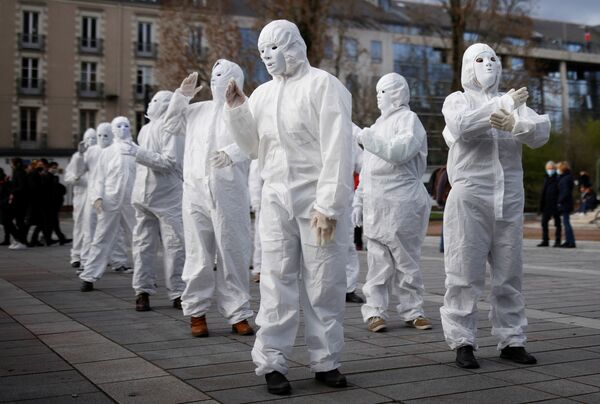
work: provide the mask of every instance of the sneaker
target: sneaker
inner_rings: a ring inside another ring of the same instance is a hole
[[[68,244],[72,242],[72,239],[63,239],[59,241],[59,245],[63,245]]]
[[[323,384],[327,385],[329,387],[342,388],[347,386],[346,377],[337,370],[339,369],[334,369],[329,371],[323,372],[316,372],[315,379]]]
[[[353,291],[354,292],[346,293],[346,296],[345,301],[349,303],[357,303],[361,304],[364,303],[364,299]]]
[[[273,371],[264,375],[267,383],[268,392],[275,395],[287,395],[291,394],[291,386],[288,380],[284,375],[277,371]]]
[[[472,369],[476,369],[480,367],[475,357],[473,352],[474,350],[473,346],[469,345],[465,345],[460,347],[456,349],[456,358],[455,362],[459,367],[463,368]]]
[[[77,269],[81,267],[81,262],[79,261],[75,261],[71,263],[71,267],[75,269]]]
[[[178,297],[172,301],[172,304],[173,308],[177,309],[182,310],[181,297]]]
[[[232,332],[238,335],[246,336],[247,335],[254,335],[254,331],[250,325],[249,324],[247,320],[243,320],[239,322],[232,325]]]
[[[137,295],[136,301],[136,305],[135,310],[140,312],[145,311],[149,311],[151,310],[149,302],[149,294],[147,293],[141,293]]]
[[[28,248],[27,245],[24,244],[19,242],[15,242],[14,244],[8,247],[9,249],[14,250],[23,250]]]
[[[83,281],[82,282],[80,289],[81,292],[90,292],[94,290],[93,282]]]
[[[192,336],[197,337],[208,337],[209,333],[207,325],[205,316],[197,317],[193,317],[192,315],[191,320],[191,328]]]
[[[536,364],[537,362],[536,358],[528,353],[526,351],[524,347],[512,347],[508,346],[501,350],[500,358],[510,360],[516,363],[523,364]]]
[[[415,319],[410,321],[405,322],[406,326],[420,330],[428,330],[432,328],[432,326],[430,322],[425,318],[421,316],[420,316]]]
[[[385,320],[380,317],[376,316],[369,318],[368,323],[368,327],[369,331],[374,332],[382,332],[386,330],[386,325]]]
[[[549,242],[547,241],[543,241],[536,246],[538,247],[547,247],[549,246]]]
[[[576,248],[576,246],[573,242],[573,244],[565,242],[566,243],[561,244],[560,247],[563,248]]]

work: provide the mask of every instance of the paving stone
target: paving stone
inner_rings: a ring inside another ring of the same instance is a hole
[[[593,393],[585,395],[580,395],[573,398],[577,401],[581,403],[596,404],[600,402],[600,393]]]
[[[554,380],[550,381],[547,381],[523,385],[527,387],[546,392],[557,396],[564,397],[591,393],[600,391],[600,388],[568,380]]]
[[[231,375],[235,375],[243,373],[253,372],[256,367],[252,361],[241,361],[243,362],[226,363],[218,364],[169,369],[169,373],[170,373],[182,379],[193,379],[209,377],[213,377]]]
[[[35,355],[15,356],[4,358],[0,362],[0,376],[9,376],[23,374],[27,374],[58,371],[70,370],[72,367],[53,352]]]
[[[90,362],[104,361],[114,359],[131,358],[137,356],[131,352],[117,344],[110,342],[105,343],[56,347],[55,346],[54,350],[70,363],[75,364]]]
[[[83,330],[85,331],[70,332],[66,332],[58,334],[54,334],[42,335],[39,337],[44,343],[53,348],[66,347],[91,344],[106,343],[110,341],[102,335],[90,330]]]
[[[514,384],[521,384],[552,380],[556,380],[556,377],[525,369],[521,368],[492,372],[484,374],[488,377],[498,379]]]
[[[408,403],[450,403],[454,404],[459,403],[503,403],[507,402],[516,403],[522,403],[552,399],[557,397],[547,393],[518,386],[505,387],[454,394],[406,401]]]
[[[100,387],[111,397],[119,403],[130,404],[140,403],[141,404],[150,404],[155,403],[159,404],[170,403],[174,404],[200,400],[209,399],[210,397],[171,375],[163,377],[147,378],[139,380],[133,380],[101,384]]]
[[[46,397],[38,399],[26,400],[19,400],[19,404],[62,404],[69,403],[76,404],[80,403],[85,404],[112,404],[115,402],[104,393],[100,391],[96,393],[89,393],[65,395],[54,397]]]
[[[405,383],[426,380],[430,380],[455,376],[467,376],[473,374],[467,371],[457,368],[444,365],[430,365],[426,366],[419,366],[402,369],[395,369],[383,371],[371,371],[367,373],[361,373],[347,376],[351,383],[360,387],[368,388],[401,382]]]
[[[259,377],[253,372],[249,372],[231,375],[223,375],[219,376],[188,380],[188,383],[205,392],[209,392],[217,390],[225,390],[233,388],[246,387],[250,386],[265,385],[265,380],[263,376]],[[306,380],[314,379],[314,375],[307,367],[296,367],[294,368],[290,368],[288,373],[286,376],[289,381]]]
[[[89,379],[96,384],[153,377],[161,376],[165,376],[166,372],[154,365],[140,358],[131,358],[127,359],[120,359],[96,362],[77,364],[74,366]]]
[[[370,391],[362,389],[343,389],[335,392],[310,395],[297,397],[293,396],[277,400],[271,400],[266,402],[281,403],[307,403],[330,404],[346,403],[359,404],[366,404],[385,403],[390,402],[389,398],[382,396]]]
[[[34,399],[64,395],[80,394],[94,392],[99,390],[82,377],[75,371],[65,371],[63,372],[52,372],[29,375],[12,376],[0,378],[0,401],[9,401],[30,399]]]
[[[4,324],[2,327],[2,332],[0,332],[0,341],[26,340],[27,339],[35,339],[35,335],[34,335],[25,328],[20,325],[15,323],[16,324]]]
[[[164,369],[170,369],[204,365],[222,363],[247,361],[250,357],[250,352],[233,352],[231,353],[227,353],[211,355],[206,355],[163,359],[152,361]]]
[[[54,334],[68,332],[79,331],[83,331],[87,330],[87,327],[75,321],[70,320],[68,321],[64,321],[43,323],[39,323],[29,324],[25,327],[30,331],[38,335],[49,334]]]
[[[148,360],[153,360],[200,355],[208,355],[242,351],[249,352],[253,347],[239,343],[231,342],[226,344],[215,344],[196,347],[177,348],[160,350],[138,352],[138,355]]]
[[[598,369],[600,369],[600,359],[594,359],[590,360],[564,363],[542,366],[536,366],[529,368],[532,370],[561,378],[569,378],[579,376],[589,375],[598,373]]]

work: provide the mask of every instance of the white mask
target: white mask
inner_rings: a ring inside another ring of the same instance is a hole
[[[377,105],[382,114],[385,115],[389,112],[394,108],[392,100],[391,93],[388,91],[382,89],[382,90],[377,91]]]
[[[475,77],[484,90],[486,90],[493,86],[498,78],[499,66],[499,62],[496,56],[490,52],[485,51],[479,54],[475,59],[474,65]]]
[[[98,144],[101,148],[105,148],[111,145],[113,141],[113,134],[112,129],[110,124],[106,122],[99,124],[97,131],[97,136]]]
[[[225,93],[230,77],[225,71],[225,69],[222,64],[217,64],[213,69],[211,76],[210,86],[213,98],[215,101],[223,103],[225,100]]]
[[[172,96],[172,92],[168,91],[158,91],[153,97],[148,106],[147,111],[147,116],[152,120],[158,119],[167,111],[168,107],[170,101]]]
[[[552,169],[547,169],[546,172],[548,176],[553,176],[556,172],[556,170]]]
[[[130,126],[129,120],[125,117],[121,117],[114,118],[111,124],[113,133],[118,139],[122,141],[131,139]]]
[[[271,43],[267,43],[262,46],[259,50],[261,55],[261,58],[267,69],[268,73],[272,76],[283,76],[286,72],[286,65],[285,56],[281,48],[276,45]]]

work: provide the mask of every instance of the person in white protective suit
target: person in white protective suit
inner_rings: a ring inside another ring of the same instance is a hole
[[[103,149],[99,159],[94,182],[88,191],[94,201],[93,206],[97,214],[97,224],[89,254],[83,271],[79,276],[82,281],[81,292],[88,292],[93,290],[93,283],[101,278],[109,261],[119,235],[119,227],[123,232],[123,239],[126,246],[130,245],[132,239],[131,230],[135,222],[135,213],[131,201],[131,195],[134,182],[136,165],[133,157],[121,154],[121,142],[131,141],[130,124],[127,118],[122,116],[114,118],[111,124],[113,134],[115,139],[111,145]]]
[[[262,249],[261,247],[259,226],[260,212],[260,206],[263,181],[260,175],[260,168],[258,160],[252,160],[250,165],[248,183],[251,209],[254,214],[254,246],[252,258],[252,281],[256,283],[260,282],[261,262]]]
[[[349,235],[350,239],[347,258],[346,271],[346,302],[359,304],[364,303],[364,299],[356,293],[356,291],[360,269],[358,254],[354,242],[354,227],[350,226]],[[357,142],[353,142],[353,173],[360,173],[362,167],[363,155],[363,151],[360,147]],[[353,135],[358,135],[360,128],[353,124]],[[352,208],[348,209],[348,214],[352,214]],[[353,198],[350,198],[350,204],[352,205]]]
[[[72,186],[73,203],[73,243],[70,252],[70,263],[73,268],[78,269],[81,267],[81,261],[83,245],[84,231],[84,210],[87,198],[87,181],[88,177],[84,168],[85,164],[84,160],[84,156],[88,148],[97,144],[97,136],[94,128],[88,128],[84,133],[83,138],[78,147],[78,151],[73,154],[65,170],[65,183]]]
[[[232,78],[239,86],[243,86],[244,76],[240,67],[232,62],[220,58],[213,66],[210,83],[213,100],[187,105],[201,87],[196,88],[197,74],[193,73],[185,79],[173,96],[167,113],[166,122],[172,133],[185,133],[183,216],[186,251],[186,257],[183,276],[186,286],[181,298],[184,315],[191,316],[191,332],[194,337],[207,337],[209,332],[206,320],[206,315],[214,298],[218,310],[227,320],[236,334],[253,336],[254,332],[247,320],[254,314],[250,306],[249,271],[251,248],[248,185],[249,158],[234,142],[225,125],[223,118],[223,108],[227,83]]]
[[[533,148],[542,147],[549,139],[550,123],[548,115],[539,115],[525,105],[528,95],[527,89],[511,90],[506,94],[497,93],[501,74],[501,62],[492,48],[484,44],[473,44],[464,52],[461,81],[464,91],[452,93],[446,98],[442,110],[446,124],[443,135],[449,149],[447,172],[452,187],[445,208],[444,229],[446,292],[440,312],[445,338],[451,349],[456,349],[456,364],[467,369],[480,367],[472,351],[476,348],[477,305],[485,283],[486,261],[491,267],[490,321],[492,326],[492,334],[498,337],[501,357],[515,362],[529,364],[536,363],[536,359],[525,351],[527,321],[521,288],[523,267],[522,251],[524,194],[521,158],[523,144]]]
[[[431,328],[431,324],[425,317],[423,309],[424,286],[419,265],[421,246],[426,234],[431,206],[428,193],[421,179],[426,169],[427,149],[427,139],[425,130],[418,117],[409,107],[410,93],[406,79],[397,73],[389,73],[380,78],[376,86],[378,107],[382,113],[373,126],[360,132],[357,139],[365,149],[359,187],[355,194],[353,214],[354,225],[362,225],[367,241],[368,274],[363,290],[367,301],[362,307],[362,315],[370,331],[377,332],[386,329],[387,310],[391,295],[398,299],[397,312],[407,326],[423,330]]]
[[[138,138],[139,146],[129,141],[120,142],[121,154],[135,157],[137,165],[132,198],[132,203],[135,210],[136,224],[133,230],[132,248],[134,263],[132,286],[136,294],[136,311],[150,311],[149,296],[156,293],[156,264],[159,245],[163,246],[163,254],[165,285],[169,298],[173,303],[173,307],[181,310],[181,295],[186,285],[181,278],[185,260],[185,256],[181,202],[183,187],[183,173],[182,166],[184,151],[184,141],[183,137],[167,133],[164,128],[164,118],[173,93],[169,91],[158,91],[148,105],[147,114],[150,121],[141,128]]]
[[[352,192],[352,150],[351,95],[336,78],[322,70],[311,67],[306,56],[306,46],[295,24],[285,20],[276,20],[266,25],[259,35],[258,46],[261,57],[273,79],[257,88],[247,100],[237,83],[230,82],[227,91],[226,119],[238,145],[253,158],[258,158],[263,181],[260,222],[262,260],[260,290],[261,296],[260,310],[256,322],[260,327],[252,352],[257,375],[265,375],[269,392],[276,394],[290,394],[291,388],[285,376],[288,370],[286,358],[290,356],[299,324],[299,305],[303,308],[305,324],[305,338],[310,357],[310,366],[318,381],[334,387],[346,387],[346,378],[338,370],[343,342],[344,299],[346,286],[345,271],[349,226],[348,202]]]

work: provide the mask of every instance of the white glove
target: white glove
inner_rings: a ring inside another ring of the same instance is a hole
[[[227,105],[230,109],[236,108],[242,105],[246,101],[246,97],[241,89],[237,85],[234,79],[230,79],[225,93],[225,97]]]
[[[529,95],[528,91],[526,87],[523,87],[517,90],[512,89],[506,94],[509,95],[513,99],[514,105],[514,109],[516,109],[522,105],[526,103],[527,100]]]
[[[202,86],[196,87],[198,75],[198,73],[194,72],[187,76],[182,82],[179,88],[180,93],[185,96],[191,98],[195,97],[197,93],[201,91],[203,87]]]
[[[217,151],[210,157],[210,162],[213,168],[217,168],[218,169],[230,166],[234,163],[233,162],[227,153],[223,151]]]
[[[138,152],[139,148],[139,146],[130,141],[124,141],[120,143],[120,148],[122,156],[123,155],[136,156]]]
[[[103,200],[100,198],[98,198],[98,199],[94,201],[93,206],[96,211],[96,212],[98,215],[102,214],[104,210],[103,207]]]
[[[313,211],[311,215],[311,228],[315,229],[316,241],[317,245],[323,246],[335,238],[336,219],[328,219],[325,215],[317,211]]]
[[[500,110],[492,114],[490,118],[490,123],[493,128],[504,131],[511,132],[513,131],[515,124],[514,114],[510,114],[505,110],[500,108]]]
[[[363,224],[363,210],[362,206],[355,206],[352,211],[351,218],[352,223],[354,227],[361,227]]]
[[[258,213],[260,210],[260,200],[258,201],[251,202],[251,211],[255,213]]]
[[[369,128],[364,128],[356,135],[356,139],[359,144],[363,145],[363,141],[365,137],[370,137],[373,135],[374,131],[373,129]]]

